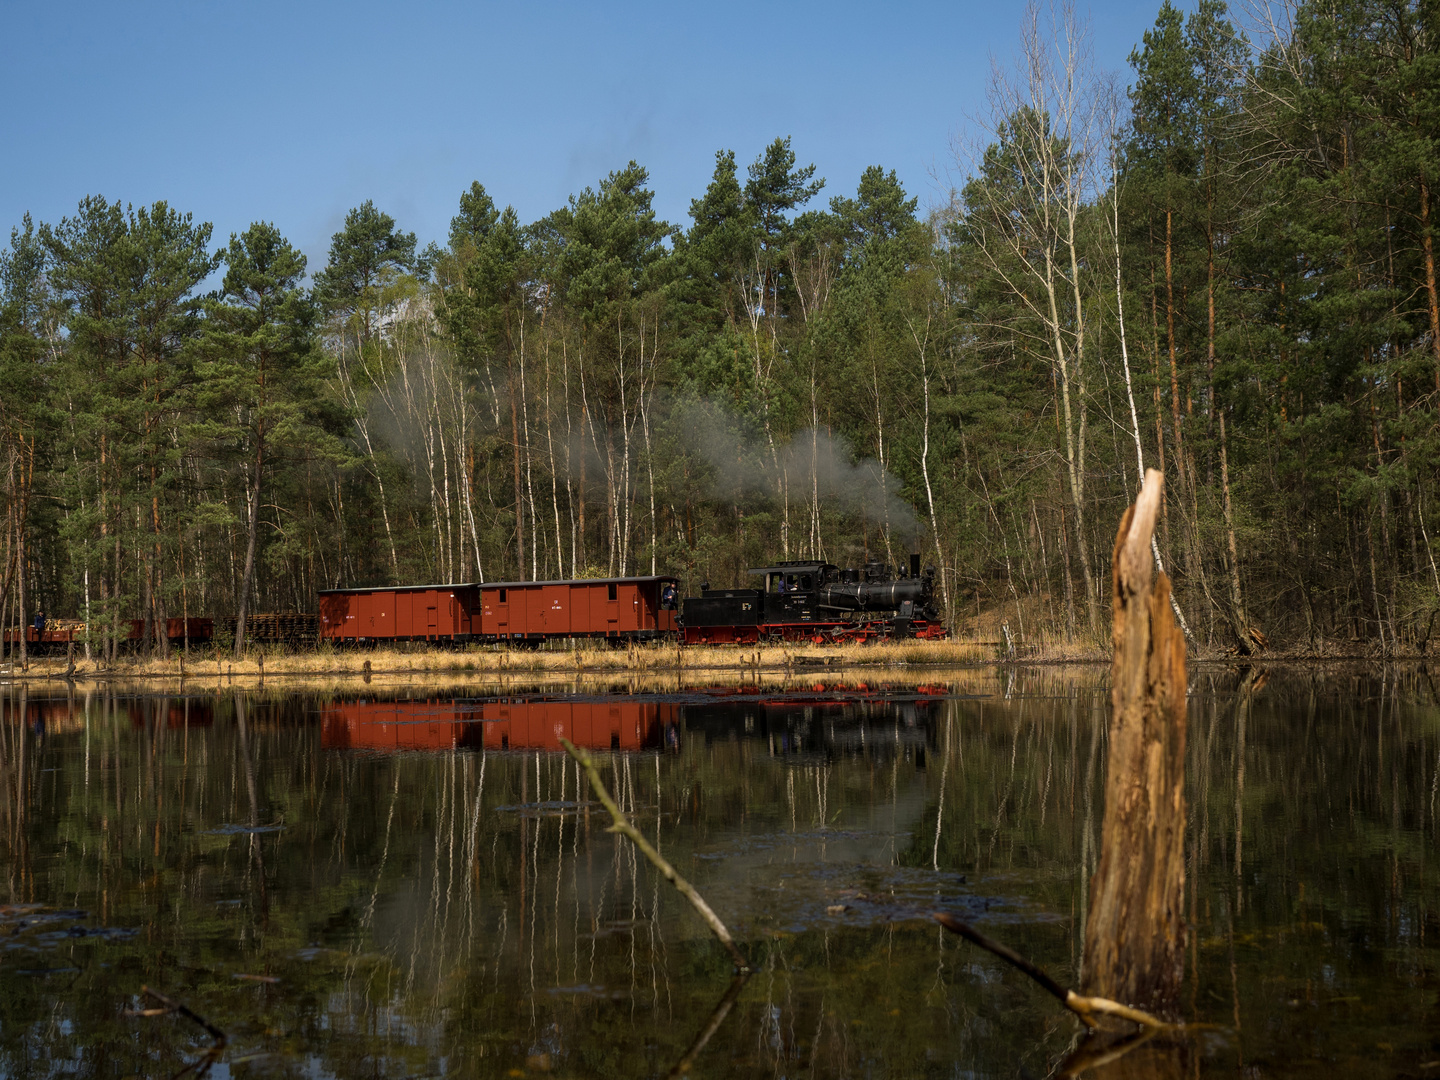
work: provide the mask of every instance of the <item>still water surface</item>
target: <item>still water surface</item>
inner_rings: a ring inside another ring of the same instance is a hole
[[[1097,669],[961,672],[918,686],[792,681],[784,687],[639,691],[632,687],[380,689],[317,693],[0,688],[0,1076],[170,1076],[196,1060],[211,1038],[180,1017],[134,1017],[145,984],[181,1000],[230,1036],[212,1076],[663,1076],[681,1059],[732,985],[729,960],[679,896],[606,823],[556,736],[593,746],[622,805],[728,923],[758,968],[690,1072],[696,1076],[918,1077],[1047,1076],[1074,1044],[1077,1025],[1023,976],[944,932],[923,913],[954,910],[1067,981],[1073,981],[1102,807],[1106,673]],[[1186,1076],[1440,1076],[1440,877],[1435,866],[1440,776],[1440,704],[1422,671],[1199,670],[1190,696],[1187,1014],[1209,1029],[1177,1051]]]

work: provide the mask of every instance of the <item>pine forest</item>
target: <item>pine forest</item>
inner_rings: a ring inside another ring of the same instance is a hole
[[[949,195],[926,208],[884,162],[842,181],[818,175],[799,138],[719,151],[685,223],[660,220],[644,164],[629,162],[534,222],[494,203],[481,178],[459,196],[447,237],[419,238],[372,201],[351,209],[319,267],[265,220],[221,238],[195,209],[91,195],[58,222],[15,222],[0,267],[0,626],[46,616],[84,620],[104,656],[133,618],[162,652],[167,617],[314,610],[317,589],[399,583],[528,580],[675,573],[686,596],[702,583],[741,584],[746,568],[784,559],[902,563],[912,550],[936,568],[948,626],[962,636],[1003,619],[1021,640],[1101,643],[1108,632],[1113,531],[1147,467],[1167,477],[1153,555],[1171,576],[1187,637],[1203,652],[1363,647],[1390,653],[1424,646],[1440,603],[1440,315],[1434,239],[1440,169],[1440,1],[1309,0],[1268,21],[1208,0],[1185,12],[1165,2],[1122,73],[1097,71],[1083,19],[1062,9],[1033,8],[1013,57],[1001,59],[965,136],[935,148]]]

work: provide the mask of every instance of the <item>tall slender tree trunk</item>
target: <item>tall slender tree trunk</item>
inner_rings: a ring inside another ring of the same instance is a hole
[[[510,399],[510,416],[512,435],[513,490],[516,522],[517,556],[517,580],[525,580],[525,530],[519,426],[517,398],[518,393],[512,376]]]
[[[237,660],[242,657],[245,645],[249,600],[254,578],[255,559],[258,535],[258,514],[260,502],[263,461],[263,435],[257,443],[253,477],[249,489],[247,503],[247,533],[246,552],[239,593],[236,629],[234,641],[234,656]]]
[[[1044,284],[1048,306],[1049,329],[1061,391],[1061,418],[1063,422],[1067,473],[1075,524],[1073,531],[1075,547],[1080,559],[1086,594],[1091,635],[1099,634],[1099,608],[1089,554],[1084,542],[1084,488],[1083,463],[1077,454],[1076,423],[1073,415],[1070,362],[1065,346],[1054,278],[1057,273],[1052,264],[1052,254],[1047,247],[1045,254],[1046,266]],[[1077,326],[1077,342],[1084,327]]]
[[[1435,358],[1435,390],[1440,393],[1440,298],[1437,294],[1437,280],[1431,218],[1430,193],[1428,184],[1423,178],[1420,183],[1422,249],[1432,352]]]
[[[947,625],[953,620],[946,568],[930,474],[928,467],[930,420],[930,383],[925,355],[922,349],[922,377],[923,407],[922,452],[921,456],[922,474],[926,490],[927,504],[937,556],[937,570],[940,580]]]
[[[1229,601],[1229,620],[1238,651],[1243,655],[1248,655],[1252,652],[1238,566],[1238,549],[1235,534],[1230,479],[1228,465],[1228,446],[1227,429],[1224,410],[1217,409],[1219,428],[1219,452],[1221,469],[1222,507],[1227,537]]]
[[[1143,457],[1143,450],[1128,353],[1128,338],[1124,311],[1122,261],[1119,233],[1119,177],[1118,158],[1112,158],[1112,239],[1114,244],[1117,317],[1123,371],[1132,432],[1137,458],[1137,493],[1145,482],[1146,472]],[[1191,632],[1172,590],[1168,593],[1171,609],[1185,637],[1191,639]],[[1150,537],[1150,545],[1156,571],[1164,575],[1165,570],[1158,543],[1152,529]],[[1163,438],[1161,442],[1161,463],[1163,476]]]
[[[1176,472],[1183,490],[1185,483],[1185,472],[1181,425],[1177,349],[1175,331],[1175,315],[1173,269],[1173,230],[1172,226],[1173,210],[1167,206],[1164,265],[1165,269],[1167,348],[1170,371],[1172,428]]]
[[[17,610],[19,621],[19,653],[22,669],[28,667],[28,650],[27,571],[26,518],[28,500],[22,497],[16,519],[16,536]],[[23,477],[24,469],[22,460],[21,472]]]

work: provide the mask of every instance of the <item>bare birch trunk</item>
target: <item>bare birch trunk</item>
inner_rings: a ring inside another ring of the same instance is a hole
[[[238,660],[243,655],[246,633],[246,626],[249,609],[249,598],[254,577],[255,556],[258,536],[258,513],[260,506],[260,488],[263,450],[257,450],[253,480],[248,492],[247,505],[248,512],[246,553],[239,597],[233,655]]]
[[[947,625],[953,623],[950,596],[930,474],[928,467],[930,421],[930,382],[928,370],[928,344],[930,333],[930,321],[927,317],[924,335],[918,334],[915,326],[911,324],[910,329],[917,346],[921,363],[923,407],[922,444],[921,462],[922,476],[926,488],[927,505],[937,557],[937,570],[940,580]]]
[[[517,578],[524,580],[525,548],[525,530],[521,472],[519,426],[517,400],[517,390],[512,379],[510,398],[510,413],[512,444],[513,488],[516,523],[517,553]]]
[[[1131,372],[1128,357],[1128,340],[1124,313],[1121,248],[1119,241],[1119,178],[1118,155],[1112,150],[1111,162],[1112,184],[1111,224],[1115,258],[1115,285],[1119,338],[1127,400],[1131,421],[1131,429],[1137,456],[1137,484],[1143,486],[1146,474]],[[1193,640],[1193,636],[1172,591],[1169,604],[1186,640]],[[1157,541],[1152,532],[1150,543],[1156,571],[1164,575],[1165,570]],[[1212,293],[1212,332],[1213,328],[1213,297]],[[1160,469],[1163,473],[1163,451]]]

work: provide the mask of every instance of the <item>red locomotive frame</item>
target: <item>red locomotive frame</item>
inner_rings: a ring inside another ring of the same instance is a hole
[[[835,621],[831,622],[768,623],[754,625],[684,627],[681,632],[682,644],[689,645],[757,644],[767,642],[785,642],[801,644],[863,644],[896,636],[892,619],[876,619],[862,622]],[[925,640],[942,640],[948,636],[948,631],[942,624],[923,619],[913,619],[910,625],[909,638]]]

